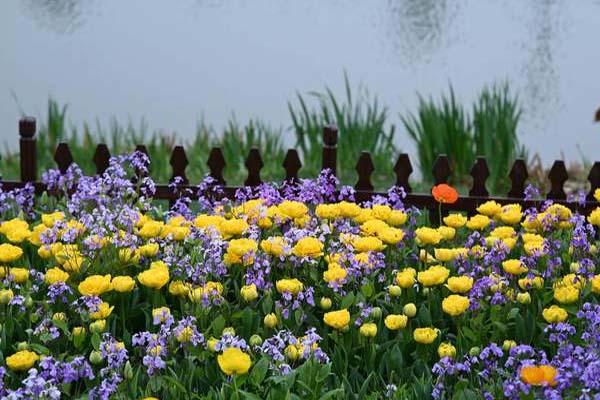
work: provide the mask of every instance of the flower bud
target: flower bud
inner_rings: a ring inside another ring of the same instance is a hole
[[[469,355],[472,356],[477,356],[479,355],[481,351],[480,347],[474,346],[469,351]]]
[[[502,347],[503,350],[507,351],[511,349],[516,346],[517,346],[517,343],[513,340],[504,340]]]
[[[13,291],[10,289],[4,289],[0,290],[0,304],[4,304],[5,305],[7,304],[13,299],[14,295]]]
[[[518,293],[516,297],[517,301],[522,304],[530,304],[531,302],[531,297],[529,292],[525,292],[523,293]]]
[[[249,342],[251,346],[260,346],[263,342],[263,341],[260,335],[256,334],[255,334],[251,336]]]
[[[17,345],[17,350],[20,351],[28,350],[29,348],[29,346],[27,342],[19,342]]]
[[[288,360],[293,361],[297,360],[299,356],[299,354],[298,350],[295,346],[290,344],[285,348],[284,353],[286,357]]]
[[[402,290],[400,286],[395,285],[391,285],[388,287],[388,291],[391,297],[397,297],[401,296],[402,292]]]
[[[128,360],[125,365],[124,367],[123,374],[125,379],[128,380],[132,379],[134,374],[133,375],[133,370],[130,361]]]
[[[25,298],[24,305],[26,308],[31,308],[33,304],[33,299],[29,296],[28,296]]]
[[[231,327],[225,327],[222,332],[222,335],[228,334],[232,336],[234,336],[236,333],[235,328]]]
[[[570,271],[573,273],[578,273],[580,270],[580,264],[577,262],[574,262],[570,263]]]
[[[267,327],[272,329],[273,328],[277,325],[278,321],[277,316],[273,313],[269,313],[271,314],[267,314],[264,318],[264,323]]]
[[[247,285],[242,287],[240,290],[241,297],[247,302],[250,302],[258,298],[258,292],[255,284],[250,284],[252,285]]]
[[[85,327],[81,326],[77,326],[72,329],[72,335],[75,337],[81,337],[85,338],[86,334],[86,330]]]
[[[97,365],[101,363],[102,363],[103,359],[102,355],[100,351],[95,350],[90,353],[89,359],[92,364]]]
[[[372,318],[376,318],[377,319],[381,318],[382,312],[381,308],[379,307],[373,307],[371,310],[370,315]]]
[[[91,323],[89,328],[92,333],[97,333],[97,334],[101,333],[105,330],[106,326],[106,320],[102,319],[95,321]]]
[[[329,310],[332,306],[332,302],[330,298],[326,297],[322,297],[320,301],[320,305],[321,309],[325,310]]]
[[[216,350],[216,345],[218,342],[218,340],[216,338],[212,337],[207,341],[207,347],[210,352],[215,352]]]
[[[413,303],[407,303],[403,308],[403,314],[411,318],[415,316],[417,312],[417,309],[415,304]]]
[[[377,325],[374,323],[364,323],[359,329],[359,333],[363,336],[369,338],[375,337],[377,333]]]
[[[58,313],[54,313],[52,317],[52,321],[63,321],[63,322],[67,320],[67,317],[65,313],[61,312],[56,312]]]
[[[429,294],[430,290],[430,288],[426,287],[422,289],[422,291],[423,295],[427,296]]]

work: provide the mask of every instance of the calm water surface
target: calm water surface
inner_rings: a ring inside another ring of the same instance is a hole
[[[353,83],[362,83],[390,108],[391,122],[399,124],[398,112],[414,111],[419,94],[439,96],[451,82],[460,98],[469,103],[484,84],[507,78],[520,96],[525,112],[520,134],[522,142],[546,161],[563,156],[569,160],[600,159],[600,124],[593,124],[593,114],[600,104],[600,0],[561,1],[408,0],[387,1],[251,0],[181,0],[176,2],[152,0],[3,0],[0,6],[0,141],[16,149],[16,123],[21,111],[43,118],[49,95],[68,105],[72,124],[96,120],[106,123],[114,116],[123,122],[145,118],[151,128],[190,137],[201,117],[220,128],[233,111],[241,122],[255,116],[284,127],[291,125],[286,105],[296,92],[322,88],[327,84],[342,95],[344,70]],[[400,127],[396,140],[402,149],[410,152],[415,148]]]

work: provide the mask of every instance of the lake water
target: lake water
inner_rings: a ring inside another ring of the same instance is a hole
[[[564,156],[567,160],[600,159],[600,125],[592,121],[600,100],[600,0],[559,1],[409,0],[386,1],[306,0],[211,0],[160,1],[156,0],[3,0],[0,6],[0,141],[15,149],[17,142],[16,124],[21,111],[43,119],[49,95],[68,105],[72,124],[96,120],[107,124],[112,116],[122,121],[146,119],[150,128],[177,133],[183,138],[192,134],[201,116],[216,127],[222,126],[233,111],[240,122],[255,116],[284,127],[291,125],[286,104],[296,93],[323,88],[326,84],[342,95],[344,70],[354,84],[362,83],[390,109],[391,123],[399,124],[398,112],[414,111],[419,94],[438,96],[452,84],[459,98],[469,104],[483,85],[507,78],[520,97],[525,112],[520,132],[522,142],[546,162]],[[414,147],[400,125],[396,139],[400,148],[413,154]]]

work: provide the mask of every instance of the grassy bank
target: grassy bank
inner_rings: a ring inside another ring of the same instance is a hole
[[[291,126],[287,128],[274,126],[259,119],[241,122],[232,117],[221,132],[205,121],[199,121],[195,135],[184,143],[189,160],[188,176],[192,182],[198,182],[207,171],[206,161],[209,147],[218,146],[223,149],[226,161],[225,179],[231,184],[241,184],[245,177],[244,160],[252,146],[258,147],[264,159],[263,179],[279,181],[283,178],[284,172],[281,166],[286,150],[282,139],[285,134],[291,134],[303,161],[302,177],[315,177],[321,167],[321,130],[324,125],[335,124],[339,127],[338,174],[345,185],[356,183],[355,164],[361,151],[371,151],[376,168],[372,178],[377,189],[388,188],[394,181],[393,166],[400,149],[394,144],[397,131],[390,110],[363,87],[354,89],[346,77],[343,95],[335,94],[330,88],[298,94],[288,104]],[[517,98],[505,83],[484,88],[470,109],[464,106],[451,89],[438,100],[422,97],[415,113],[407,112],[398,116],[404,134],[415,142],[417,153],[410,155],[415,168],[420,168],[422,182],[415,182],[416,187],[426,188],[431,182],[431,166],[438,153],[448,153],[454,170],[454,185],[468,188],[470,168],[477,155],[487,155],[491,174],[488,184],[491,193],[505,193],[508,186],[508,171],[515,158],[525,156],[527,151],[518,142],[518,128],[521,112]],[[88,173],[93,173],[92,150],[97,143],[107,143],[113,155],[130,151],[139,143],[146,144],[152,161],[151,174],[158,181],[167,181],[170,176],[169,155],[174,145],[179,142],[176,136],[153,131],[143,121],[137,125],[130,122],[125,124],[114,119],[107,124],[86,122],[79,128],[68,123],[68,107],[51,98],[48,103],[47,119],[40,124],[38,137],[39,159],[38,168],[42,171],[55,166],[52,153],[59,142],[67,142],[77,163]],[[18,177],[19,166],[18,153],[4,151],[0,160],[2,176],[9,179]]]

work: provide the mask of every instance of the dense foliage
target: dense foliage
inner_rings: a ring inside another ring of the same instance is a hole
[[[32,188],[0,193],[0,279],[0,396],[9,399],[140,399],[297,399],[512,398],[597,398],[600,394],[600,277],[595,270],[599,259],[595,229],[600,225],[600,207],[587,218],[559,205],[540,201],[538,208],[523,210],[517,205],[480,204],[477,215],[469,217],[453,212],[437,227],[430,226],[421,211],[403,207],[403,190],[394,187],[386,196],[361,205],[354,202],[352,191],[324,172],[315,180],[304,180],[293,186],[264,185],[240,190],[232,200],[223,197],[218,186],[206,178],[198,189],[200,199],[192,201],[184,196],[168,211],[150,200],[155,186],[150,178],[131,180],[130,171],[146,169],[148,160],[140,153],[111,159],[111,167],[101,176],[85,177],[74,164],[65,175],[50,169],[43,178],[56,195],[34,199]],[[456,192],[445,186],[433,190],[440,203],[456,201]]]

